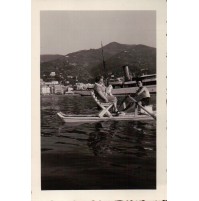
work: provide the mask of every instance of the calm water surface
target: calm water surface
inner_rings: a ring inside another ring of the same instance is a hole
[[[42,190],[55,190],[106,189],[156,189],[156,124],[152,121],[135,122],[131,121],[113,121],[93,123],[77,124],[63,124],[56,114],[60,111],[70,114],[87,114],[96,113],[97,109],[95,104],[91,97],[71,96],[43,96],[41,99],[41,180]],[[152,101],[155,105],[155,96],[153,96]],[[118,97],[119,101],[123,97]]]

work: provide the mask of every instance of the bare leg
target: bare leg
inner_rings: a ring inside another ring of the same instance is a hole
[[[134,110],[136,106],[136,104],[132,102],[130,103],[129,103],[125,109],[123,111],[129,112],[127,111],[131,110]]]
[[[138,111],[139,113],[141,109],[138,105]],[[142,102],[140,101],[139,100],[138,104],[142,105]]]
[[[114,111],[117,112],[118,111],[117,106],[117,100],[113,103],[114,107]]]
[[[107,97],[110,102],[113,103],[113,112],[118,112],[117,103],[117,98],[113,96],[109,96]]]

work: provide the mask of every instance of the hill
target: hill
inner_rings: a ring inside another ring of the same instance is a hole
[[[57,59],[63,56],[64,55],[55,54],[57,55],[47,54],[45,55],[40,55],[40,61],[41,63],[46,62],[52,61]]]
[[[154,48],[142,45],[133,45],[129,47],[127,47],[118,53],[106,60],[107,73],[109,74],[113,74],[116,76],[123,76],[123,71],[122,66],[127,65],[129,66],[130,73],[136,77],[137,76],[141,75],[142,71],[144,70],[149,74],[155,74],[156,72],[156,49]],[[99,64],[99,65],[92,69],[92,74],[95,76],[101,72],[101,69],[103,69],[102,64]]]
[[[49,57],[48,61],[41,60],[41,76],[44,80],[46,75],[48,76],[51,71],[56,72],[57,75],[60,75],[61,79],[68,80],[67,76],[78,77],[78,81],[85,82],[93,82],[94,77],[99,74],[103,74],[104,72],[103,64],[102,59],[102,49],[101,48],[97,49],[83,50],[77,52],[71,53],[64,56],[59,54],[59,57],[54,57],[55,59],[53,60]],[[156,73],[156,48],[149,47],[144,45],[129,45],[113,42],[103,47],[104,57],[107,71],[110,75],[112,73],[117,76],[123,76],[123,72],[121,67],[124,65],[128,65],[132,74],[136,76],[140,74],[142,69],[147,69],[148,73]],[[41,54],[41,58],[45,58]]]

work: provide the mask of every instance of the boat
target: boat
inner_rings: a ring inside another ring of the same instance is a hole
[[[112,90],[112,94],[117,96],[118,95],[123,95],[132,94],[136,93],[136,92],[138,88],[139,87],[128,87],[124,88],[115,88]],[[77,90],[79,91],[74,91],[74,94],[84,96],[90,96],[90,90]],[[147,87],[148,89],[151,94],[155,94],[156,92],[156,85],[148,85]]]
[[[140,114],[138,114],[138,109],[137,107],[133,113],[125,113],[123,112],[119,115],[111,114],[111,112],[109,110],[113,107],[113,103],[107,103],[101,102],[95,94],[94,90],[91,90],[90,93],[91,96],[99,108],[100,110],[98,114],[85,115],[81,114],[82,115],[77,115],[65,114],[61,112],[58,112],[57,114],[64,122],[69,123],[84,123],[89,122],[108,121],[112,120],[115,121],[127,120],[130,121],[141,121],[148,120],[146,121],[152,120],[156,120],[156,116],[152,109],[152,105],[144,106],[146,107],[143,106],[139,103],[132,97],[129,96],[132,102],[136,103],[140,108]],[[124,100],[123,103],[125,100],[124,98]]]
[[[109,85],[110,83],[113,87],[112,92],[113,95],[122,95],[131,94],[135,94],[138,88],[136,82],[136,78],[131,79],[133,80],[128,80],[124,81],[111,79],[109,81]],[[143,75],[139,77],[142,81],[144,85],[145,86],[146,86],[151,94],[156,94],[156,74],[150,74],[146,75]],[[73,92],[76,94],[78,94],[82,96],[90,96],[90,90],[88,89],[86,90],[77,90]]]
[[[116,116],[117,115],[110,117],[102,117],[100,118],[97,114],[85,115],[77,115],[65,114],[61,112],[58,112],[57,114],[61,120],[65,122],[66,123],[89,123],[103,121],[120,121],[124,120],[133,121],[154,121],[154,118],[146,114],[142,114],[136,115],[134,113],[130,113],[122,115]]]
[[[133,78],[128,80],[122,81],[121,77],[118,81],[118,79],[114,80],[116,79],[110,79],[109,83],[113,86],[114,89],[118,88],[122,88],[137,87],[136,79],[138,78],[135,78]],[[144,85],[145,86],[149,87],[151,86],[155,87],[156,85],[156,74],[146,74],[148,75],[143,75],[139,77],[139,79],[141,79]]]

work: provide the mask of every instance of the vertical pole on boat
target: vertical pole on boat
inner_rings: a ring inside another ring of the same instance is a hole
[[[101,42],[102,54],[103,64],[104,72],[104,76],[105,80],[104,78],[105,82],[106,87],[107,85],[108,80],[106,79],[108,79],[106,67],[104,59],[103,47],[102,40]]]

